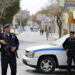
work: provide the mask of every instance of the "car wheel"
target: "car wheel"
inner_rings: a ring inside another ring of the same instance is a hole
[[[51,57],[45,57],[41,59],[38,64],[37,69],[39,72],[49,73],[54,71],[56,66],[55,60]]]

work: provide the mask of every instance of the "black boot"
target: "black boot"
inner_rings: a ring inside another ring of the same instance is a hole
[[[71,75],[71,66],[68,66],[67,69],[67,74],[70,75]]]

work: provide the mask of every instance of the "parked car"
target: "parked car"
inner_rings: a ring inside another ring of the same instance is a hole
[[[67,57],[66,52],[62,46],[63,42],[65,41],[68,36],[69,38],[69,35],[65,35],[65,36],[59,39],[52,44],[45,45],[32,47],[28,48],[25,49],[25,55],[23,57],[23,62],[24,64],[32,67],[37,68],[37,70],[42,72],[47,73],[54,71],[56,68],[67,67]]]
[[[30,27],[31,31],[33,31],[37,32],[39,29],[39,27],[37,26],[34,26]]]

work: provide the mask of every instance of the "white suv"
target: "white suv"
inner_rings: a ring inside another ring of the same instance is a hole
[[[65,35],[65,36],[56,41],[52,44],[45,45],[32,47],[26,49],[25,51],[25,55],[23,57],[23,63],[29,66],[37,68],[37,70],[41,71],[42,72],[48,73],[54,71],[56,67],[57,68],[67,66],[67,56],[65,51],[62,46],[63,42],[65,41],[68,36],[69,38],[69,35]]]

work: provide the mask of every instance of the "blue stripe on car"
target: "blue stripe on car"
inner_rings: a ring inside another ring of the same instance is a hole
[[[33,52],[37,52],[46,51],[55,50],[53,51],[64,50],[63,48],[46,48],[44,49],[38,49],[33,51]]]

